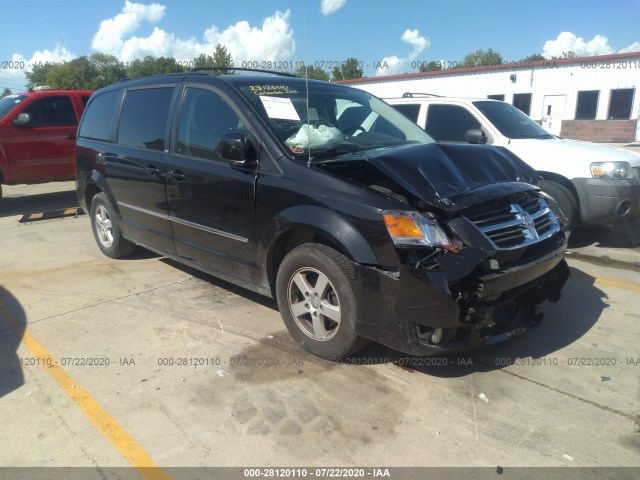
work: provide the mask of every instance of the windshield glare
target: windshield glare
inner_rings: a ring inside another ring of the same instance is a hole
[[[242,93],[263,117],[281,143],[295,156],[319,156],[355,152],[369,149],[419,143],[434,143],[433,139],[425,132],[399,112],[380,100],[361,90],[337,85],[309,83],[308,102],[304,84],[279,81],[269,84],[262,83],[258,85],[247,84],[238,86]]]
[[[0,119],[1,119],[23,100],[27,97],[23,95],[9,95],[0,99]]]
[[[495,101],[476,101],[472,102],[504,136],[514,139],[523,138],[553,138],[553,136],[520,110],[507,103]]]

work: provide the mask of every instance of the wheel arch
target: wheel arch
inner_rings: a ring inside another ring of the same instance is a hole
[[[575,187],[571,181],[565,177],[556,173],[544,171],[538,171],[541,179],[557,183],[563,186],[568,189],[575,199],[576,203],[578,207],[578,214],[580,211],[580,199],[577,191]]]

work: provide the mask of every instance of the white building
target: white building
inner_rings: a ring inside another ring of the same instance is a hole
[[[406,92],[416,92],[447,96],[492,98],[506,101],[519,108],[554,134],[567,138],[610,143],[640,141],[640,96],[636,93],[640,85],[640,52],[631,53],[529,62],[522,62],[482,67],[453,69],[351,80],[339,82],[366,90],[381,98],[402,96]]]

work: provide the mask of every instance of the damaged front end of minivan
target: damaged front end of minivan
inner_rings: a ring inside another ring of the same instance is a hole
[[[359,278],[357,330],[359,334],[407,353],[424,355],[467,350],[499,342],[524,333],[529,326],[540,321],[542,315],[535,308],[545,301],[557,302],[570,273],[565,260],[566,236],[562,229],[563,215],[554,200],[532,185],[538,179],[535,172],[506,150],[489,147],[432,144],[411,146],[399,149],[362,152],[319,163],[320,167],[332,173],[364,185],[396,201],[398,208],[381,211],[381,215],[398,256],[398,267],[391,269],[355,264]]]

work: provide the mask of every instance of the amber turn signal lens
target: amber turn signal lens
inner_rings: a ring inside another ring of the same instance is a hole
[[[405,237],[422,238],[423,234],[419,227],[416,224],[413,218],[407,216],[391,215],[384,215],[384,219],[387,229],[392,237]]]

